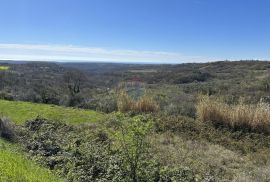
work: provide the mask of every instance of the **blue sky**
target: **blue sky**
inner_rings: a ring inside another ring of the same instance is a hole
[[[229,60],[250,59],[270,59],[270,0],[265,0],[0,0],[0,59],[34,60],[83,61],[146,62],[178,63],[187,62],[198,62],[231,59]]]

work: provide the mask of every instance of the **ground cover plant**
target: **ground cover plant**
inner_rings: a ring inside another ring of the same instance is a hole
[[[11,101],[0,100],[0,114],[4,116],[8,116],[10,119],[16,123],[23,123],[29,119],[33,119],[39,116],[45,118],[54,120],[59,121],[64,121],[68,123],[76,124],[86,122],[97,122],[97,121],[102,119],[103,115],[102,113],[97,112],[89,110],[84,110],[72,108],[63,107],[52,105],[39,104],[27,102]]]

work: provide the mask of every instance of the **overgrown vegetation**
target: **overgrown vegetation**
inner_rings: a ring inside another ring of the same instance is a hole
[[[113,112],[118,110],[117,103],[118,92],[114,91],[118,88],[119,83],[132,83],[127,91],[130,96],[137,98],[144,89],[151,94],[146,95],[154,99],[160,107],[160,110],[170,114],[178,114],[195,117],[195,98],[198,93],[202,93],[207,94],[226,97],[232,101],[237,100],[241,97],[245,97],[246,101],[250,103],[256,103],[262,98],[267,100],[268,94],[268,88],[270,63],[261,61],[244,61],[232,62],[224,61],[220,62],[195,64],[167,65],[140,65],[118,64],[74,63],[63,63],[59,64],[39,62],[32,63],[28,62],[20,64],[2,63],[1,66],[9,66],[8,70],[0,72],[0,98],[8,100],[17,100],[59,105],[76,107],[96,110],[108,113]],[[131,88],[139,90],[136,94],[130,93]]]
[[[153,132],[152,128],[153,124],[150,115],[143,115],[132,117],[128,117],[120,113],[116,113],[104,122],[88,125],[70,125],[60,122],[51,121],[40,118],[26,122],[22,127],[17,128],[19,142],[22,146],[31,156],[31,158],[40,164],[54,171],[64,177],[69,181],[161,181],[167,181],[178,180],[193,181],[195,177],[195,173],[188,169],[180,168],[175,168],[171,170],[159,162],[150,151],[150,145],[149,138]]]
[[[270,102],[269,87],[270,62],[253,61],[225,62],[171,65],[90,64],[86,63],[31,63],[15,64],[11,63],[1,64],[10,68],[0,72],[0,100],[0,123],[0,160],[5,161],[0,164],[0,174],[4,176],[4,181],[11,178],[20,181],[55,181],[62,180],[54,176],[60,175],[64,181],[160,181],[164,182],[181,181],[202,181],[206,182],[223,181],[243,181],[248,182],[259,181],[266,182],[270,180],[270,145],[269,106]],[[33,168],[38,169],[36,173]],[[9,159],[12,163],[8,164]]]
[[[219,99],[212,99],[208,96],[200,96],[199,101],[197,107],[197,113],[199,120],[205,122],[209,121],[213,123],[218,126],[226,126],[231,128],[235,130],[242,130],[262,132],[269,134],[270,132],[270,109],[269,104],[265,103],[261,101],[255,105],[245,104],[241,101],[235,105],[229,105],[225,103]]]
[[[121,91],[119,94],[118,99],[117,106],[118,104],[118,110],[122,112],[127,112],[131,111],[139,113],[145,112],[147,113],[151,112],[155,112],[159,110],[159,107],[157,102],[153,100],[154,99],[148,96],[143,96],[137,100],[132,99],[125,91]]]

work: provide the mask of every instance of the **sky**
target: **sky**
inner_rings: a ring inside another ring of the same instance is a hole
[[[141,62],[164,63],[206,62],[210,61],[251,59],[270,60],[270,0],[264,0],[0,0],[0,59],[11,60],[54,61],[87,61],[110,62]]]

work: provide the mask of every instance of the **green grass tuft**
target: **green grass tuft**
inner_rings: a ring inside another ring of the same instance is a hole
[[[27,120],[34,119],[38,116],[48,119],[58,121],[63,121],[70,124],[77,124],[87,122],[96,122],[102,119],[104,116],[103,114],[95,111],[78,109],[64,107],[52,105],[39,104],[27,102],[16,101],[12,101],[0,100],[0,114],[9,118],[14,122],[17,124],[21,124],[25,122]]]

